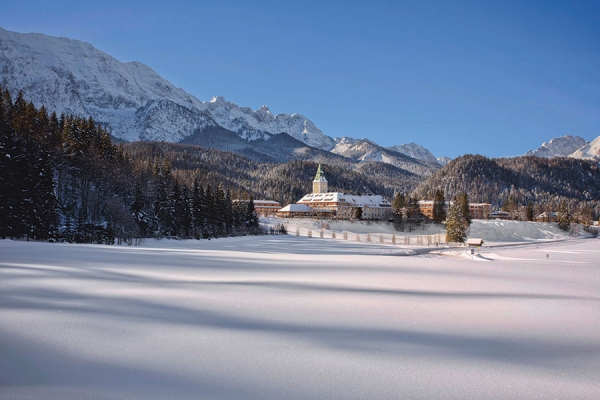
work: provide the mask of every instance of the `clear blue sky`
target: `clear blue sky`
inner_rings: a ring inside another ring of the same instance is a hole
[[[205,102],[217,94],[241,106],[256,109],[266,103],[273,113],[301,113],[313,121],[328,136],[366,137],[384,146],[413,142],[426,146],[437,156],[476,153],[494,157],[521,154],[555,137],[571,134],[591,140],[600,135],[600,0],[476,1],[254,1],[74,1],[2,0],[0,7],[0,27],[19,32],[36,32],[86,41],[122,61],[138,60],[150,66],[167,79]]]

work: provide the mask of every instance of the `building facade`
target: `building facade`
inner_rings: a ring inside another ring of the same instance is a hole
[[[254,200],[254,204],[257,215],[262,216],[266,216],[273,215],[278,212],[281,207],[278,201],[268,200]]]
[[[488,219],[490,215],[491,211],[491,204],[487,203],[469,203],[469,211],[471,219]]]
[[[313,193],[307,194],[295,204],[309,207],[314,210],[316,216],[317,214],[327,215],[340,219],[352,219],[356,217],[359,208],[362,219],[373,220],[384,220],[392,217],[392,205],[388,200],[379,195],[353,195],[340,192],[328,192],[328,184],[323,171],[321,165],[319,164],[313,183]]]
[[[487,203],[469,203],[469,211],[471,219],[485,219],[489,218],[491,210],[491,204]],[[418,203],[420,212],[428,218],[433,220],[433,214],[434,200],[419,200]],[[454,203],[452,202],[445,202],[446,211]]]

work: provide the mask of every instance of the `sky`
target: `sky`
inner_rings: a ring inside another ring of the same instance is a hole
[[[492,157],[520,155],[555,137],[574,134],[590,141],[600,136],[600,0],[576,1],[437,1],[233,1],[73,1],[3,0],[0,4],[0,28],[23,33],[33,32],[82,40],[124,62],[136,60],[148,65],[167,79],[204,102],[219,94],[234,103],[256,109],[267,104],[272,113],[300,113],[315,123],[327,136],[367,138],[385,147],[413,142],[427,147],[434,155],[456,157],[465,154],[480,154]]]

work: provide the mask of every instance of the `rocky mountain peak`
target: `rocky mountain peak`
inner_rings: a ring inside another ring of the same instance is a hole
[[[573,153],[582,147],[588,144],[586,140],[578,136],[565,135],[561,137],[551,139],[549,142],[544,142],[538,149],[529,151],[524,154],[526,156],[535,156],[548,158],[559,157],[566,157]]]

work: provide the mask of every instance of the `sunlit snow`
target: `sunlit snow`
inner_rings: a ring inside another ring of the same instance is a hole
[[[384,245],[337,239],[289,235],[195,241],[147,240],[139,247],[0,241],[0,399],[416,399],[449,398],[504,399],[600,399],[600,240],[580,239],[555,242],[523,241],[507,246],[485,245],[472,256],[467,248],[436,248],[424,246]]]

